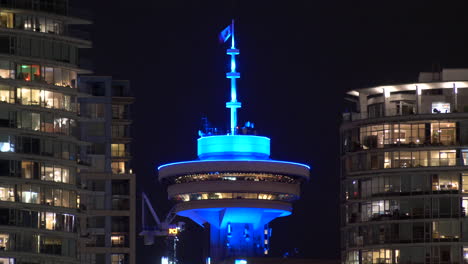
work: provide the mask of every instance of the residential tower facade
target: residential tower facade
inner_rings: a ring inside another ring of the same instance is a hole
[[[468,263],[468,81],[468,69],[445,69],[440,72],[420,74],[418,82],[373,87],[349,91],[346,98],[355,105],[354,112],[345,113],[341,127],[342,165],[341,185],[342,203],[342,264],[379,264]]]
[[[89,72],[80,68],[79,63],[78,49],[91,47],[91,43],[75,35],[68,27],[73,24],[89,24],[90,22],[69,15],[68,2],[64,0],[34,0],[10,1],[0,1],[0,263],[4,264],[41,263],[78,263],[79,222],[78,218],[81,214],[79,206],[79,179],[76,172],[83,166],[78,150],[87,144],[79,140],[77,125],[79,117],[77,99],[79,95],[77,87],[77,74]]]
[[[84,240],[81,246],[81,264],[135,264],[135,187],[136,180],[130,165],[131,158],[130,151],[131,140],[130,127],[132,121],[130,114],[130,106],[134,101],[128,81],[113,80],[110,76],[79,76],[79,90],[90,97],[80,97],[80,113],[83,118],[80,124],[81,140],[91,143],[85,152],[90,166],[80,170],[82,188],[81,201],[85,215],[81,222],[81,234]]]

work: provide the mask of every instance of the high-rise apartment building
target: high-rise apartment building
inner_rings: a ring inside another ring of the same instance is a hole
[[[80,105],[80,113],[83,118],[80,124],[81,140],[92,143],[85,152],[90,166],[81,170],[80,175],[83,189],[81,199],[85,215],[81,222],[81,232],[84,239],[80,250],[81,264],[135,264],[135,176],[130,168],[130,144],[131,140],[130,131],[130,106],[135,99],[131,96],[129,81],[120,81],[114,80],[110,77],[94,76],[79,76],[79,86],[80,92],[91,95],[90,97],[83,97],[79,99]]]
[[[90,48],[91,43],[78,37],[67,27],[72,24],[88,24],[88,21],[69,16],[67,0],[1,0],[0,5],[0,264],[78,263],[77,248],[79,237],[78,226],[79,204],[77,170],[82,166],[77,151],[87,144],[79,140],[77,132],[78,113],[77,100],[79,93],[77,87],[77,74],[87,72],[78,66],[78,48]]]
[[[418,82],[380,86],[349,91],[346,98],[356,106],[354,112],[345,113],[341,129],[342,157],[342,264],[381,264],[468,263],[468,69],[445,69],[440,72],[420,74]]]

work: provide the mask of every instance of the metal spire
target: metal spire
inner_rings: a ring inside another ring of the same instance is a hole
[[[235,48],[234,20],[232,20],[231,29],[232,30],[231,35],[231,47],[227,50],[227,54],[231,56],[231,71],[226,74],[226,78],[231,79],[231,101],[226,103],[226,108],[230,108],[231,120],[230,122],[231,130],[230,134],[233,135],[237,134],[237,108],[241,108],[241,103],[237,101],[236,80],[238,78],[240,78],[240,73],[236,72],[236,63],[235,56],[240,54],[239,50]]]

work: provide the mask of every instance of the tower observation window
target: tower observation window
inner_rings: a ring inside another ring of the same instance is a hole
[[[179,176],[175,177],[174,182],[175,184],[184,183],[204,181],[263,181],[272,182],[291,183],[291,184],[300,182],[299,180],[293,177],[284,175],[264,173],[250,173],[228,172],[221,173],[209,173],[195,174]]]

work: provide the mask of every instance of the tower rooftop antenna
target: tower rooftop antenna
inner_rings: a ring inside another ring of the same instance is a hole
[[[240,54],[239,49],[236,49],[235,42],[235,38],[234,21],[233,19],[231,25],[221,32],[221,36],[225,42],[231,36],[231,47],[227,49],[226,53],[231,56],[230,69],[232,70],[226,74],[226,78],[230,79],[231,85],[231,100],[226,103],[226,108],[230,108],[230,135],[237,135],[237,108],[241,108],[241,102],[237,102],[237,93],[236,80],[240,77],[240,73],[236,72],[236,58],[235,56]]]

